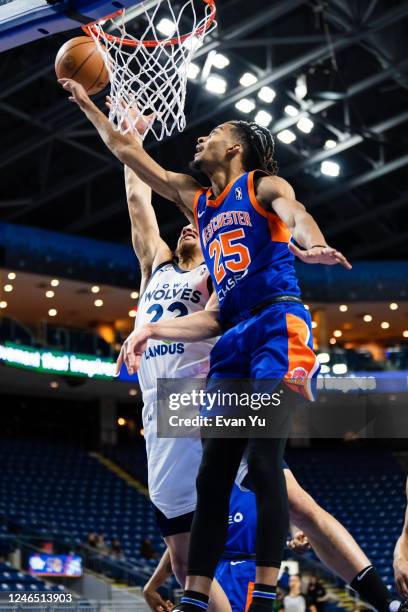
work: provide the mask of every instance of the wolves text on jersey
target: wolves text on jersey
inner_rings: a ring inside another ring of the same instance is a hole
[[[162,300],[168,301],[177,299],[195,304],[199,303],[203,293],[197,289],[193,289],[188,282],[183,283],[179,282],[175,282],[171,284],[167,283],[162,284],[159,280],[153,288],[147,288],[143,296],[143,302],[147,303],[152,301],[156,302]]]

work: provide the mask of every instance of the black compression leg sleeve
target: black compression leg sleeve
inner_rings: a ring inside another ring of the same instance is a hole
[[[248,444],[248,472],[253,490],[256,496],[257,506],[256,563],[259,566],[279,568],[282,560],[289,526],[289,513],[286,483],[282,467],[286,439],[273,438],[265,439],[251,439]]]
[[[188,575],[203,576],[213,578],[217,564],[224,550],[227,536],[230,494],[244,450],[247,444],[247,440],[238,438],[226,439],[203,439],[203,456],[197,479],[197,505],[191,530],[188,569]]]

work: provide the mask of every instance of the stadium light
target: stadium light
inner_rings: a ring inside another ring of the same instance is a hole
[[[252,73],[246,72],[241,77],[239,83],[244,87],[248,87],[256,83],[258,80],[257,76]]]
[[[286,144],[290,144],[296,140],[296,135],[290,130],[286,130],[288,129],[282,131],[277,134],[277,138]]]
[[[321,163],[321,165],[320,169],[322,174],[331,177],[335,177],[339,176],[340,172],[340,165],[335,162],[334,162],[326,160]]]
[[[208,91],[215,94],[225,94],[227,87],[227,82],[223,77],[212,75],[208,77],[205,87]]]
[[[314,122],[309,118],[307,117],[304,117],[300,118],[297,124],[297,128],[301,131],[307,134],[309,134],[312,130],[314,126]]]
[[[404,330],[402,334],[404,338],[408,338],[408,330]]]
[[[342,336],[342,331],[340,330],[334,330],[333,335],[336,338],[338,338]]]
[[[374,319],[373,318],[370,314],[367,314],[363,316],[364,323],[365,322],[370,322]]]
[[[133,388],[129,389],[129,396],[132,396],[133,397],[137,395],[137,390]]]
[[[137,313],[138,312],[134,309],[132,309],[128,312],[128,316],[132,318],[135,318]]]
[[[51,285],[51,286],[55,287],[59,286],[60,282],[58,279],[52,279],[50,283]]]
[[[307,84],[306,75],[302,74],[297,78],[295,90],[295,94],[296,98],[300,100],[305,98],[308,92]]]
[[[190,80],[195,80],[198,76],[200,72],[200,66],[192,62],[191,62],[188,67],[187,76]]]
[[[348,310],[348,306],[344,304],[340,305],[339,308],[340,312],[347,312]]]
[[[336,339],[333,337],[331,337],[329,341],[329,342],[331,345],[335,345],[336,343]]]
[[[316,321],[313,320],[311,323],[311,327],[314,329],[317,328],[318,325]]]
[[[253,111],[255,109],[256,105],[254,101],[246,98],[243,98],[236,103],[235,106],[238,110],[244,113],[249,113]]]
[[[321,364],[325,364],[329,362],[330,361],[330,357],[329,353],[322,352],[317,355],[317,358],[320,363]]]
[[[102,307],[104,302],[103,301],[102,299],[96,299],[94,302],[95,307]]]
[[[346,374],[348,370],[347,365],[343,363],[338,363],[340,364],[334,364],[332,367],[332,369],[333,373],[339,375]]]
[[[264,127],[268,127],[268,126],[272,120],[272,115],[266,111],[262,110],[260,110],[255,117],[255,122]]]
[[[399,306],[397,305],[399,304],[392,302],[394,303],[390,303],[389,306],[390,310],[397,310]]]
[[[9,272],[8,275],[8,279],[11,280],[15,280],[16,276],[17,275],[13,272]]]
[[[381,322],[381,328],[384,329],[389,329],[390,325],[390,323],[386,321],[382,321],[384,322]]]
[[[332,139],[327,139],[324,144],[324,148],[328,150],[331,149],[335,148],[337,146],[337,142],[336,141]]]
[[[162,18],[158,24],[157,25],[157,30],[164,35],[169,37],[173,35],[176,31],[176,27],[175,23],[171,20],[167,18]]]
[[[286,105],[284,109],[284,112],[288,115],[292,117],[294,117],[298,115],[299,113],[299,111],[295,106],[291,105]]]
[[[132,291],[130,295],[131,299],[138,299],[139,296],[139,292],[137,291]]]
[[[53,290],[47,290],[45,294],[46,298],[50,299],[53,298],[55,294]]]
[[[4,291],[9,293],[13,291],[13,285],[11,284],[6,284],[4,287]]]
[[[0,309],[4,309],[7,308],[7,304],[8,305],[6,301],[2,300],[1,302],[0,300]]]
[[[53,308],[54,309],[49,309],[48,311],[48,315],[51,317],[55,317],[57,314],[57,310]]]
[[[274,99],[276,96],[276,92],[271,88],[267,86],[263,86],[258,93],[258,97],[263,101],[267,103],[271,103]]]
[[[320,368],[320,374],[326,374],[330,373],[330,367],[328,365],[323,364]]]
[[[212,65],[219,69],[223,69],[229,65],[230,64],[230,60],[224,55],[220,53],[215,52],[213,56],[211,57]]]

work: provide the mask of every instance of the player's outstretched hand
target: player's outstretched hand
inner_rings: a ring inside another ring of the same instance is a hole
[[[147,115],[141,115],[136,105],[127,109],[127,114],[121,121],[121,131],[128,131],[137,138],[143,139],[144,135],[147,130],[156,119],[155,113]],[[108,109],[111,110],[113,104],[110,96],[106,96],[105,103]],[[126,110],[126,106],[124,102],[122,102],[123,109]]]
[[[327,246],[324,247],[316,246],[310,249],[302,250],[293,243],[291,241],[288,246],[290,251],[303,262],[310,264],[318,264],[333,265],[340,264],[349,271],[352,267],[352,266],[342,253],[331,247]]]
[[[84,108],[90,101],[90,99],[86,91],[83,86],[79,83],[72,79],[63,78],[58,80],[59,84],[67,91],[71,94],[69,100],[77,103],[80,108]]]
[[[145,600],[152,612],[170,612],[174,608],[173,603],[169,600],[165,601],[155,589],[151,587],[145,587],[143,591],[143,595]]]
[[[292,539],[288,543],[288,548],[292,550],[297,554],[302,555],[307,552],[311,550],[311,546],[308,540],[306,535],[301,531],[297,531],[294,535]]]
[[[394,561],[394,565],[395,581],[397,589],[401,596],[408,598],[408,560],[401,558]]]
[[[144,328],[135,329],[124,342],[117,360],[115,376],[118,376],[122,367],[123,363],[125,363],[128,373],[131,375],[135,374],[139,369],[142,356],[147,346],[147,342],[150,336],[150,332],[146,327]]]

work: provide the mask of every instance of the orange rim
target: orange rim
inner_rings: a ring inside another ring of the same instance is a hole
[[[156,47],[162,44],[165,46],[172,46],[183,42],[192,36],[200,36],[207,31],[214,21],[216,16],[216,11],[215,0],[202,0],[203,2],[211,7],[211,12],[205,23],[192,32],[183,35],[179,37],[175,37],[170,39],[165,39],[161,41],[151,40],[144,41],[118,37],[110,34],[102,33],[96,27],[99,22],[103,20],[111,19],[122,14],[124,9],[118,11],[82,27],[82,28],[86,35],[100,37],[107,41],[134,47],[140,46],[141,45],[145,47]]]

